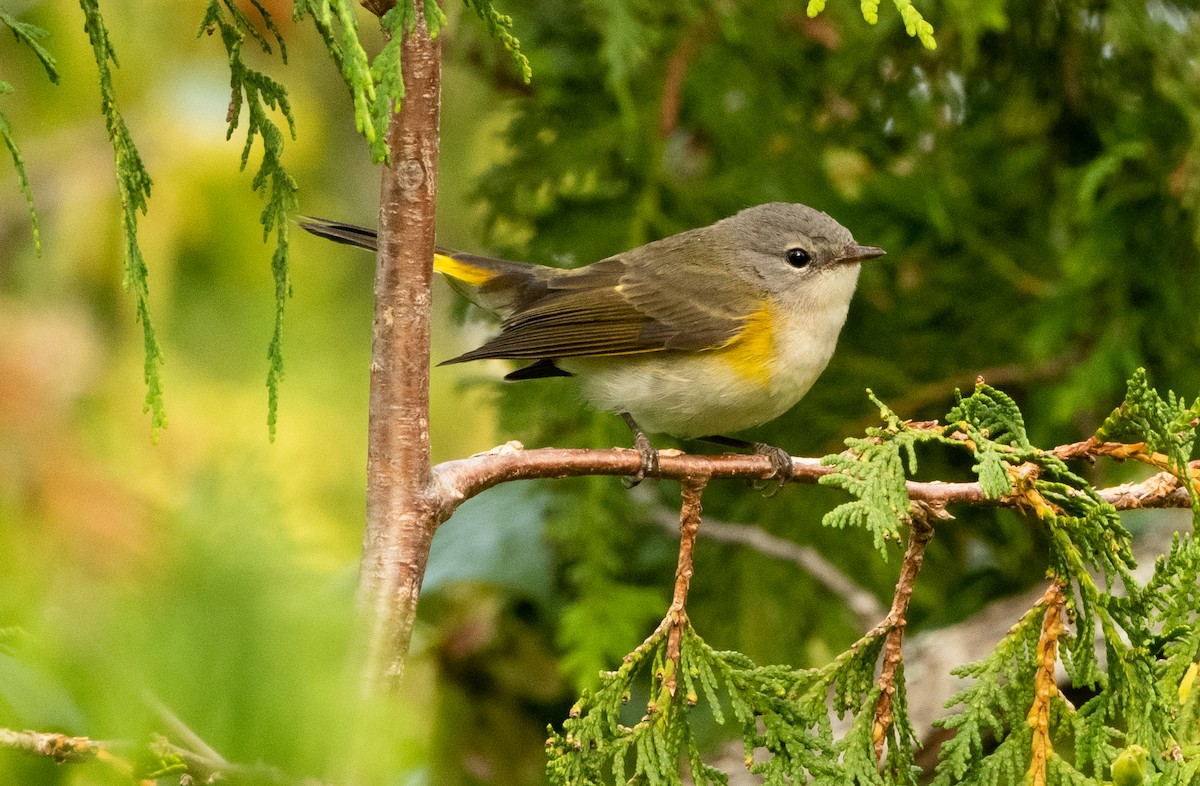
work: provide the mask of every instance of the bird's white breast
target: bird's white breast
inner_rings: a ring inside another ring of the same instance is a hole
[[[768,309],[770,332],[768,348],[763,354],[739,355],[741,338],[723,349],[700,351],[665,351],[597,358],[563,358],[557,364],[581,378],[581,393],[595,408],[629,413],[646,431],[665,433],[684,438],[735,433],[772,420],[787,411],[804,396],[827,365],[845,320],[858,275],[859,265],[847,265],[823,275],[818,292],[797,292],[788,300],[776,299]]]

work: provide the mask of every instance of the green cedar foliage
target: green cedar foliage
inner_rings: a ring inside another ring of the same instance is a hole
[[[839,713],[863,705],[872,706],[878,695],[873,682],[874,666],[883,637],[869,639],[821,669],[800,670],[777,666],[758,667],[742,653],[715,651],[688,626],[683,631],[678,675],[665,655],[668,633],[665,624],[626,658],[618,670],[603,674],[599,689],[585,692],[572,709],[561,733],[551,731],[548,772],[552,783],[577,784],[628,783],[680,784],[684,760],[697,784],[726,784],[728,775],[704,763],[690,715],[703,710],[719,724],[735,724],[744,742],[747,768],[770,783],[846,783],[847,770],[838,760],[844,756],[855,781],[875,782],[873,759],[858,754],[871,749],[870,713],[842,741],[835,740],[826,698],[832,690]],[[638,678],[648,678],[650,697],[640,718],[629,712],[634,692],[643,688]],[[674,698],[665,686],[672,677],[678,686]]]
[[[825,478],[859,498],[826,515],[826,525],[868,529],[881,548],[912,515],[905,480],[916,468],[914,445],[921,443],[970,452],[985,496],[1022,508],[1050,532],[1050,580],[1066,590],[1066,611],[1074,630],[1058,639],[1058,652],[1073,686],[1091,689],[1095,694],[1077,709],[1059,695],[1049,697],[1051,741],[1071,753],[1051,752],[1046,769],[1048,783],[1101,784],[1124,751],[1148,750],[1147,766],[1171,783],[1190,783],[1200,761],[1200,702],[1188,686],[1200,640],[1200,549],[1192,536],[1178,536],[1145,585],[1134,578],[1130,539],[1115,509],[1059,457],[1030,444],[1023,418],[1011,397],[981,382],[939,423],[906,423],[877,401],[885,425],[847,443],[848,451],[825,459],[837,471]],[[548,773],[553,784],[682,783],[686,765],[694,783],[725,784],[729,775],[706,765],[698,742],[699,712],[734,728],[744,742],[746,767],[769,784],[822,783],[916,784],[920,773],[913,760],[918,737],[907,716],[903,667],[897,668],[883,765],[875,761],[877,706],[884,685],[875,674],[888,626],[882,625],[821,667],[758,666],[742,653],[713,650],[685,618],[678,667],[667,657],[668,621],[579,699],[560,731],[550,730]],[[1021,617],[989,656],[954,672],[971,682],[948,702],[952,713],[939,723],[956,734],[942,746],[934,784],[1020,784],[1030,769],[1035,730],[1025,720],[1038,699],[1036,683],[1046,607],[1040,603]],[[1129,382],[1127,397],[1104,424],[1107,437],[1121,424],[1149,446],[1188,446],[1172,469],[1185,485],[1197,482],[1186,463],[1198,424],[1194,404],[1187,408],[1173,393],[1161,399],[1140,369]],[[852,718],[841,737],[833,734],[832,716]]]
[[[294,4],[294,19],[310,18],[324,42],[331,57],[341,71],[353,101],[356,128],[370,144],[373,159],[380,163],[387,157],[383,133],[386,127],[386,109],[388,100],[402,100],[403,88],[396,75],[389,68],[388,91],[383,97],[378,95],[376,81],[367,55],[358,38],[354,4],[349,0],[300,0]],[[393,46],[385,55],[381,52],[380,63],[390,63],[398,73],[399,57]]]
[[[859,499],[840,505],[826,515],[823,524],[833,527],[861,526],[871,532],[876,549],[886,558],[888,541],[899,540],[899,524],[910,516],[911,506],[905,486],[905,458],[910,472],[915,472],[917,467],[915,444],[924,439],[934,437],[904,427],[899,418],[870,393],[887,425],[883,428],[868,428],[867,437],[847,439],[848,454],[826,456],[822,463],[837,467],[839,472],[822,477],[821,483],[843,488]]]
[[[341,70],[354,105],[356,127],[370,145],[373,159],[380,164],[387,160],[385,133],[393,105],[398,107],[404,96],[401,55],[401,39],[417,25],[417,9],[412,2],[397,2],[380,20],[388,40],[372,60],[359,42],[354,0],[297,0],[294,9],[294,19],[310,18],[325,44],[331,57]],[[511,33],[512,19],[496,10],[490,0],[464,0],[465,5],[475,11],[495,38],[509,51],[516,68],[527,83],[530,77],[530,67],[517,38]],[[433,0],[425,0],[420,5],[420,11],[432,38],[436,38],[448,21],[439,4]]]
[[[1194,451],[1196,432],[1196,422],[1200,417],[1200,398],[1188,406],[1171,391],[1164,400],[1148,383],[1144,369],[1139,369],[1129,382],[1125,404],[1113,411],[1099,428],[1096,435],[1098,439],[1131,442],[1143,441],[1150,452],[1167,456],[1164,468],[1176,473],[1185,472],[1186,465]],[[1193,510],[1200,511],[1200,491],[1192,483],[1187,488],[1191,497]]]
[[[272,53],[271,44],[235,4],[209,0],[200,27],[200,33],[218,30],[229,57],[231,80],[231,97],[228,115],[227,139],[231,137],[239,122],[244,102],[248,111],[246,139],[241,156],[241,168],[245,169],[256,137],[262,140],[263,152],[262,160],[252,182],[252,189],[266,193],[267,202],[260,216],[265,242],[273,229],[276,235],[272,263],[275,292],[275,314],[273,334],[268,349],[268,429],[271,439],[275,436],[279,389],[284,369],[282,348],[284,311],[291,287],[288,272],[289,217],[297,208],[297,184],[282,164],[284,137],[278,125],[269,118],[268,109],[277,110],[287,121],[289,133],[295,139],[295,124],[285,90],[281,84],[261,72],[247,67],[240,52],[248,34],[266,55]],[[283,39],[266,9],[255,0],[254,6],[279,48],[281,60],[286,63],[287,56]]]
[[[289,215],[297,210],[296,183],[283,165],[284,134],[267,110],[277,110],[286,120],[289,133],[295,138],[295,125],[284,85],[245,64],[241,50],[247,35],[267,54],[272,54],[271,36],[285,65],[288,58],[282,34],[261,0],[250,0],[266,31],[265,36],[232,0],[207,0],[199,32],[219,32],[229,60],[231,92],[227,138],[236,130],[244,103],[248,109],[247,132],[240,165],[245,169],[256,138],[263,143],[262,159],[251,186],[267,196],[260,218],[266,238],[275,231],[275,245],[271,263],[275,289],[274,327],[268,349],[268,428],[271,439],[275,436],[280,385],[283,378],[283,327],[286,302],[291,293],[288,259]],[[146,398],[153,435],[167,424],[160,372],[164,357],[150,318],[148,271],[137,240],[138,212],[146,212],[152,182],[117,104],[110,64],[117,66],[117,58],[97,0],[80,0],[99,75],[102,111],[114,153],[123,220],[125,286],[133,292],[144,339]],[[294,20],[310,18],[344,77],[353,101],[357,128],[369,142],[374,161],[383,163],[387,156],[384,134],[392,108],[403,99],[400,52],[401,38],[417,24],[417,10],[412,3],[399,2],[380,20],[389,38],[374,60],[369,59],[358,38],[356,4],[351,0],[296,0],[293,13]],[[465,0],[511,55],[525,82],[530,78],[529,64],[511,30],[513,19],[498,12],[489,0]],[[47,33],[0,8],[0,21],[34,52],[52,82],[58,82],[54,58],[39,42]],[[6,117],[0,112],[0,136],[9,150],[18,176],[18,185],[27,200],[35,245],[41,251],[37,216],[22,156]],[[447,21],[437,1],[425,0],[420,10],[433,38],[437,36]],[[0,80],[0,94],[11,92],[11,84]]]
[[[122,209],[124,270],[123,285],[133,292],[137,316],[143,327],[144,357],[144,379],[147,389],[144,410],[151,412],[151,427],[153,436],[167,424],[160,369],[164,359],[150,316],[148,272],[138,241],[138,212],[145,213],[151,188],[151,180],[123,117],[118,109],[110,64],[117,66],[117,58],[100,10],[98,0],[79,0],[84,16],[84,28],[91,44],[98,72],[101,95],[101,109],[114,153],[117,184]]]
[[[907,34],[912,37],[917,37],[926,48],[931,50],[936,49],[936,42],[934,38],[932,25],[924,19],[920,12],[915,8],[910,0],[894,0],[894,4],[900,13],[904,23]],[[861,0],[861,11],[864,19],[870,24],[877,24],[880,0]],[[825,8],[826,0],[808,0],[807,13],[809,17],[815,17]]]
[[[58,83],[58,74],[55,60],[51,53],[39,42],[49,34],[35,25],[15,19],[9,12],[0,7],[0,22],[10,29],[17,41],[28,45],[45,70],[48,78],[54,83]],[[32,193],[24,163],[24,159],[13,135],[11,127],[6,117],[0,111],[0,134],[10,152],[18,178],[18,187],[26,199],[35,247],[39,254],[41,247],[37,216]],[[12,85],[0,79],[0,95],[12,92]]]
[[[499,12],[489,0],[464,0],[465,5],[475,11],[487,27],[489,34],[502,43],[503,47],[509,52],[514,66],[520,75],[523,82],[527,84],[532,80],[532,71],[528,58],[521,50],[519,40],[512,34],[513,22],[512,17]],[[427,0],[427,4],[432,4],[432,0]]]

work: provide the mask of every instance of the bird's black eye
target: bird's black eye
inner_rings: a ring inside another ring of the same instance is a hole
[[[786,253],[787,262],[792,266],[796,268],[802,268],[808,265],[811,260],[809,252],[802,248],[797,247],[789,249]]]

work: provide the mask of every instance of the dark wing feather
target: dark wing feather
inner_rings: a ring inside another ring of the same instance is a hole
[[[312,217],[302,217],[298,222],[300,227],[313,234],[333,241],[373,251],[377,249],[377,238],[375,230],[344,222],[334,220]]]
[[[525,290],[503,325],[499,335],[478,348],[445,362],[454,363],[487,358],[533,359],[621,355],[674,349],[702,350],[720,347],[736,336],[756,307],[756,292],[752,285],[729,276],[711,276],[712,267],[696,257],[696,247],[703,254],[713,253],[701,239],[676,236],[582,268],[545,278]]]
[[[519,368],[508,374],[503,378],[507,381],[516,381],[539,378],[554,377],[570,377],[572,374],[556,366],[553,360],[547,359],[541,359],[530,365]]]

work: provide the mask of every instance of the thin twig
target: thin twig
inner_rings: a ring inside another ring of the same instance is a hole
[[[211,761],[228,764],[227,760],[192,729],[163,702],[147,690],[142,698],[159,718],[166,730],[185,744],[189,750]]]
[[[1038,668],[1035,678],[1035,697],[1027,716],[1027,723],[1033,730],[1031,762],[1025,778],[1035,786],[1045,786],[1047,779],[1047,761],[1053,750],[1049,729],[1052,700],[1059,694],[1055,674],[1058,653],[1057,644],[1059,636],[1064,632],[1063,615],[1065,602],[1062,583],[1055,581],[1048,588],[1041,601],[1047,606],[1037,647]]]
[[[1109,457],[1118,461],[1135,460],[1167,472],[1171,470],[1172,461],[1167,455],[1147,450],[1148,446],[1143,442],[1136,443],[1102,442],[1091,436],[1088,440],[1057,447],[1051,453],[1062,459],[1079,459],[1092,460],[1097,457]],[[1193,485],[1200,492],[1200,467],[1194,461],[1189,467]]]
[[[664,621],[668,626],[666,657],[672,666],[664,681],[664,688],[673,699],[677,691],[677,680],[680,666],[682,633],[687,624],[686,602],[694,570],[693,563],[694,543],[700,526],[701,514],[701,497],[708,480],[706,477],[686,479],[682,485],[682,502],[679,520],[680,546],[672,601]]]
[[[151,757],[141,765],[157,763],[170,771],[170,775],[179,782],[217,783],[235,779],[273,786],[328,786],[323,782],[308,778],[294,778],[273,767],[260,764],[250,765],[231,763],[220,757],[212,758],[174,744],[158,734],[148,743],[141,746],[144,753],[132,757],[141,761]],[[130,742],[97,741],[87,737],[32,731],[17,731],[0,727],[0,747],[52,759],[59,764],[73,764],[96,762],[108,765],[125,779],[133,779],[136,771],[126,756],[115,754],[114,749],[120,749],[133,754],[140,747]]]
[[[71,736],[62,734],[31,731],[17,731],[0,727],[0,747],[49,758],[59,763],[79,763],[97,760],[105,749],[106,743],[95,741],[87,737]]]
[[[704,519],[704,539],[736,544],[769,557],[793,563],[798,566],[832,594],[842,599],[850,610],[865,624],[871,624],[887,612],[874,595],[857,584],[816,549],[776,536],[757,526],[714,520],[711,516]],[[666,508],[657,508],[653,514],[654,520],[664,529],[674,533],[680,528],[677,516]]]
[[[889,614],[867,636],[886,635],[883,647],[881,671],[876,683],[881,691],[875,707],[872,732],[876,761],[881,764],[885,745],[894,720],[893,707],[896,673],[902,661],[902,646],[907,613],[916,579],[922,565],[925,548],[934,535],[933,521],[953,518],[942,508],[921,503],[914,506],[907,545]]]

